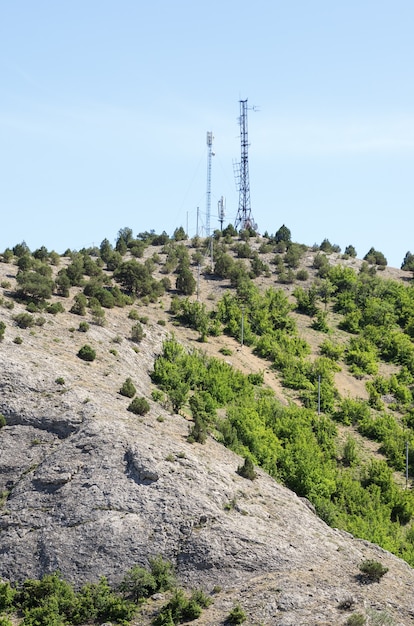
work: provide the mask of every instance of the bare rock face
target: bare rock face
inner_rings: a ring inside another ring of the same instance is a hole
[[[159,554],[173,562],[183,586],[223,589],[199,623],[218,624],[237,601],[241,603],[252,623],[287,625],[345,623],[339,605],[351,595],[354,607],[391,620],[395,624],[412,624],[414,619],[414,572],[407,564],[381,549],[328,526],[315,515],[307,504],[259,470],[256,481],[243,480],[236,472],[240,459],[210,438],[205,445],[187,443],[188,421],[179,415],[171,415],[152,401],[150,412],[141,419],[126,410],[129,401],[118,393],[120,384],[132,371],[139,393],[149,398],[151,385],[148,373],[161,337],[148,331],[139,356],[127,345],[119,347],[119,358],[114,366],[103,348],[96,364],[88,365],[72,357],[78,347],[64,342],[55,349],[46,335],[29,338],[17,349],[7,338],[0,346],[3,367],[0,383],[0,412],[6,416],[7,424],[0,432],[0,578],[21,580],[57,570],[77,585],[106,575],[112,583],[120,580],[130,566],[148,563],[148,559]],[[359,565],[365,559],[376,559],[390,569],[379,584],[362,586],[358,581]],[[118,329],[93,329],[98,347]],[[54,380],[60,375],[66,380],[63,390]]]

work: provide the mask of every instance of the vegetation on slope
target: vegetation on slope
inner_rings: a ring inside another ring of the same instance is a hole
[[[378,270],[386,268],[386,258],[372,247],[361,265],[352,268],[345,263],[357,255],[351,245],[340,260],[340,249],[326,240],[312,250],[312,266],[304,266],[303,259],[310,249],[291,241],[290,231],[283,225],[275,235],[258,238],[248,230],[238,234],[230,227],[214,235],[212,242],[197,238],[185,243],[185,234],[178,228],[172,239],[165,234],[141,233],[134,238],[132,228],[121,229],[114,247],[105,239],[98,248],[65,253],[63,264],[59,255],[42,248],[32,254],[24,243],[3,252],[3,261],[17,263],[16,291],[4,283],[2,305],[11,308],[15,301],[26,306],[27,312],[16,315],[15,322],[22,329],[45,323],[41,313],[58,314],[67,308],[74,316],[89,317],[94,324],[105,324],[105,312],[114,307],[128,307],[128,317],[136,322],[129,338],[138,343],[142,340],[144,319],[139,320],[130,307],[136,300],[143,305],[156,301],[167,292],[172,296],[169,310],[173,323],[196,329],[201,343],[225,333],[246,346],[271,366],[292,400],[286,408],[264,384],[262,371],[245,376],[219,358],[209,358],[201,351],[187,351],[171,336],[154,366],[153,381],[166,393],[173,411],[185,410],[194,418],[189,433],[190,441],[203,443],[209,433],[313,503],[321,516],[329,523],[381,545],[414,564],[413,494],[403,486],[407,443],[409,467],[413,468],[414,448],[414,287],[394,280],[380,278]],[[195,278],[201,265],[206,279],[221,279],[228,288],[216,303],[190,298],[197,288]],[[341,395],[336,385],[336,374],[341,370],[366,383],[368,400]],[[320,336],[317,353],[298,329],[293,312]],[[359,441],[379,441],[382,457],[367,456]],[[68,308],[52,301],[53,293],[70,302]],[[213,248],[214,267],[206,262],[205,251]],[[411,271],[409,252],[404,265]],[[9,331],[3,323],[0,339]],[[332,264],[330,255],[335,254],[336,263]]]

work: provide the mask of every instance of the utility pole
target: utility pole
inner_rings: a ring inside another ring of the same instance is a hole
[[[320,415],[321,407],[321,377],[322,376],[318,375],[318,415]]]
[[[405,446],[406,456],[406,490],[408,487],[408,470],[409,452],[409,443],[407,439]]]

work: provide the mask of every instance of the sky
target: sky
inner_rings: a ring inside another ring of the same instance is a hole
[[[211,159],[211,229],[219,227],[217,208],[221,195],[226,199],[225,225],[236,220],[239,196],[233,168],[240,160],[239,100],[248,100],[249,175],[252,213],[260,233],[275,233],[283,223],[291,230],[293,240],[310,246],[326,238],[343,249],[352,244],[361,258],[373,247],[385,255],[390,266],[399,267],[407,251],[414,251],[414,39],[412,35],[414,4],[411,0],[214,0],[205,3],[194,0],[12,0],[0,0],[0,252],[24,240],[32,251],[43,245],[60,253],[100,244],[105,237],[114,243],[119,229],[130,226],[135,234],[148,230],[172,232],[181,225],[192,236],[205,233],[207,204],[208,131],[212,131],[214,155]]]

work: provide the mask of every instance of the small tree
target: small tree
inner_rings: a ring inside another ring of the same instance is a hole
[[[187,239],[187,235],[183,227],[181,225],[180,227],[175,229],[173,236],[173,239],[176,241],[182,241]]]
[[[81,359],[85,361],[90,362],[94,361],[96,357],[96,352],[90,345],[86,344],[82,346],[78,352],[77,356]]]
[[[373,582],[379,582],[382,577],[388,572],[388,568],[384,567],[381,563],[374,560],[366,560],[361,563],[359,567],[362,574],[362,578],[364,582],[368,583]]]
[[[35,323],[35,318],[29,313],[22,313],[15,315],[13,318],[19,328],[25,329],[28,328],[33,327]]]
[[[122,395],[129,398],[133,398],[133,397],[136,393],[136,389],[130,377],[128,377],[123,384],[119,392]]]
[[[275,243],[283,242],[287,243],[287,244],[291,242],[291,232],[289,228],[288,228],[283,224],[276,233],[274,239],[275,239]]]
[[[254,465],[252,460],[250,457],[246,457],[243,465],[238,467],[237,472],[239,475],[245,478],[250,480],[254,480],[257,476],[257,475],[254,469]]]
[[[149,412],[150,408],[150,406],[147,400],[143,397],[136,397],[129,405],[127,410],[134,413],[135,414],[139,415],[143,415]]]
[[[176,282],[176,288],[179,293],[186,295],[191,295],[195,292],[196,286],[196,282],[190,269],[186,264],[180,264],[180,266],[178,269],[178,274]]]
[[[153,575],[149,571],[142,567],[135,565],[125,575],[118,588],[124,596],[136,603],[143,598],[147,598],[157,590],[157,583]]]
[[[352,245],[348,245],[345,249],[344,254],[347,256],[354,258],[357,256],[357,252],[354,246]]]
[[[142,325],[138,320],[137,323],[132,327],[131,332],[131,340],[136,343],[137,343],[141,342],[144,336],[144,333]]]
[[[236,604],[232,609],[229,614],[227,618],[227,622],[231,624],[240,624],[246,621],[246,614],[239,604]]]

